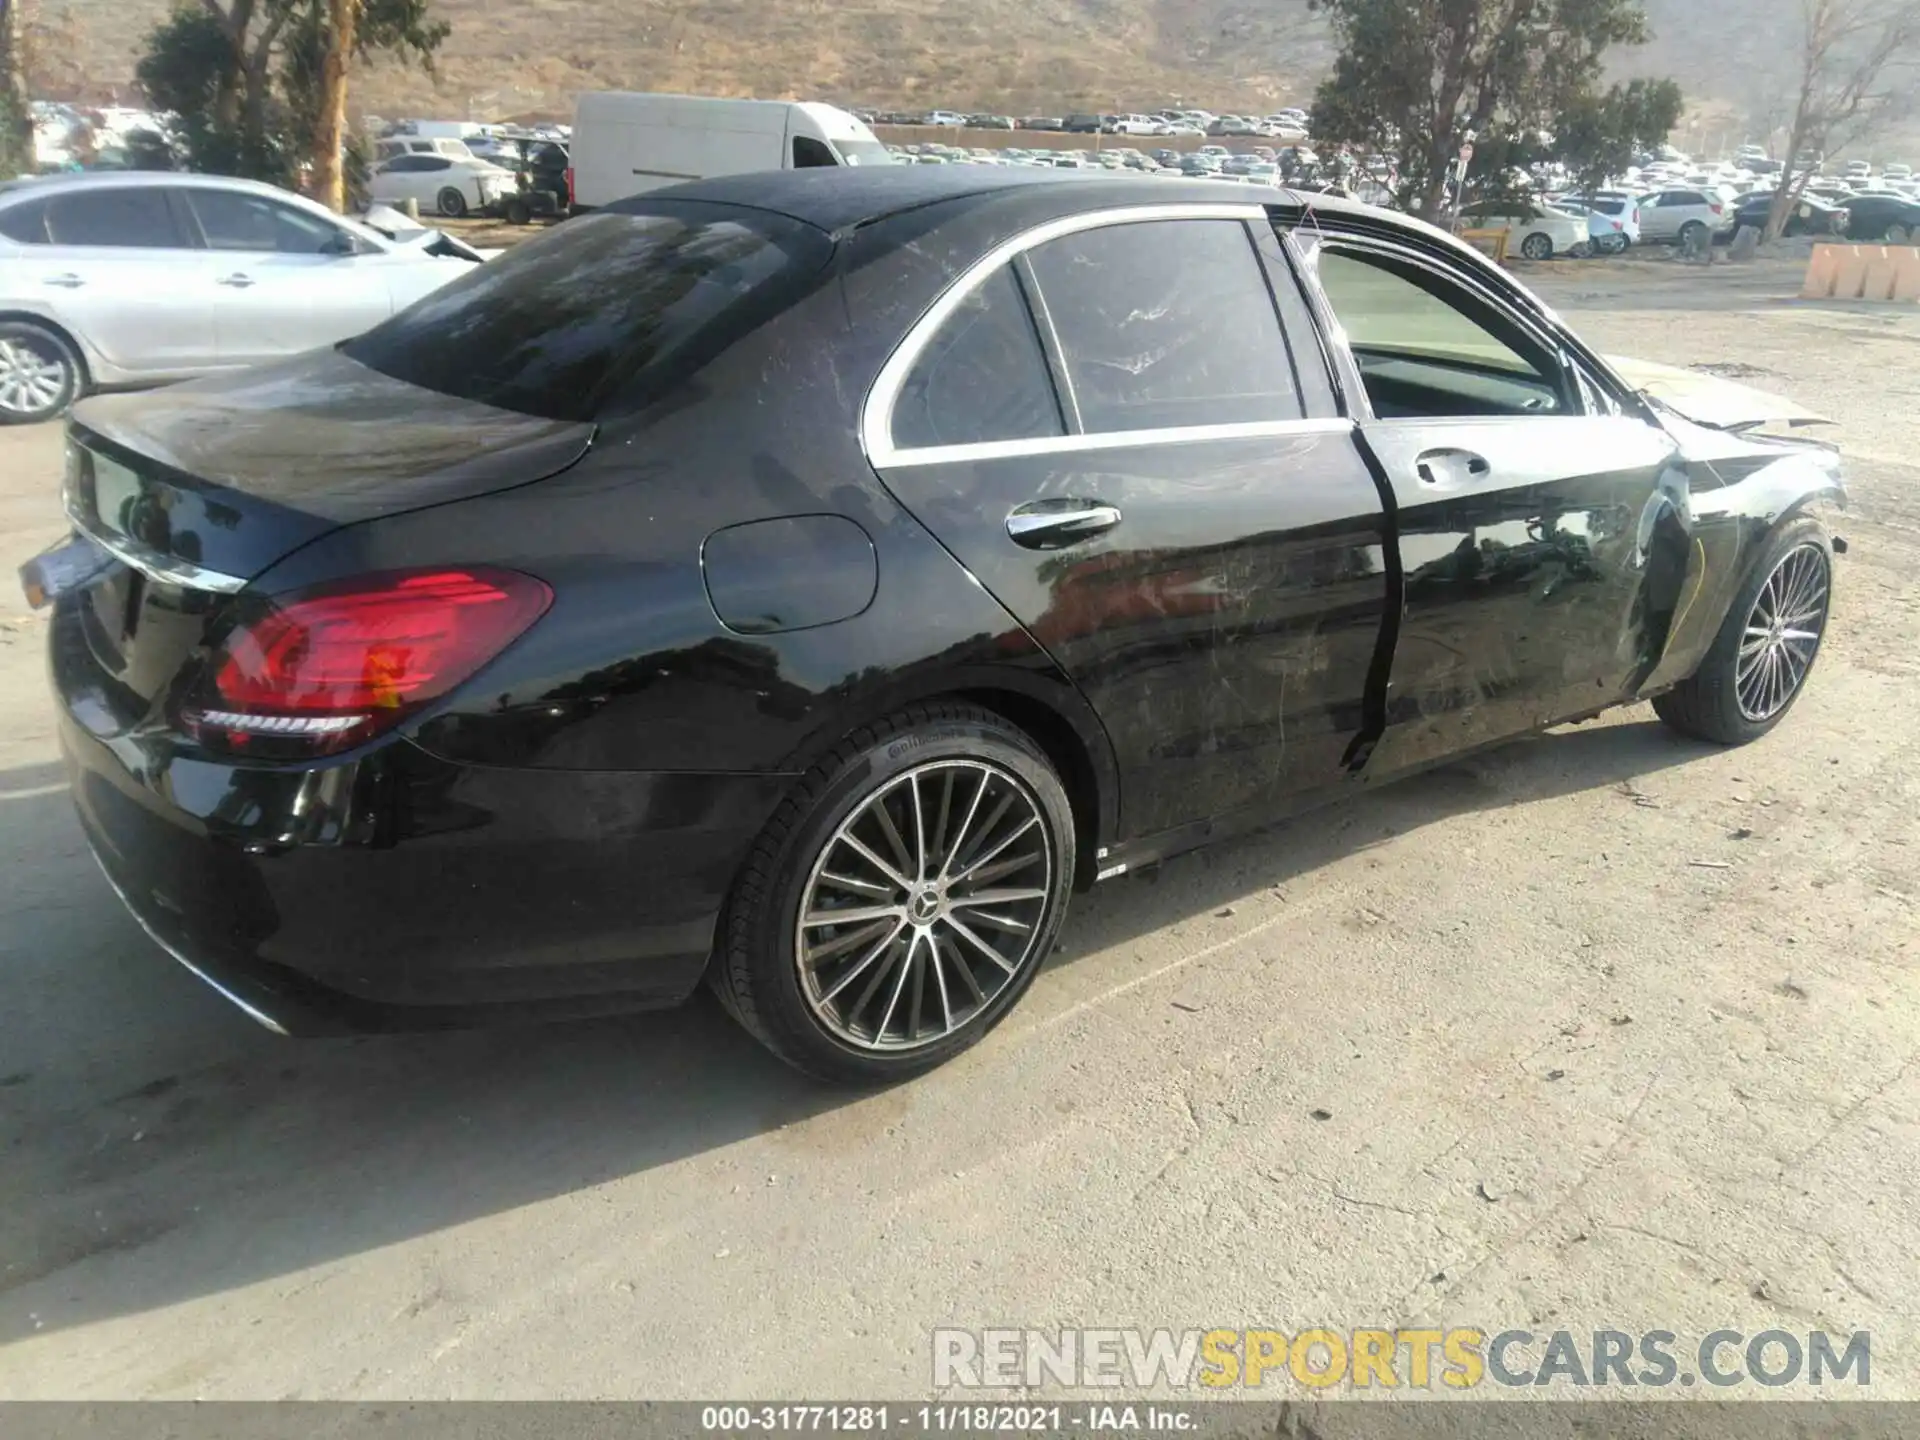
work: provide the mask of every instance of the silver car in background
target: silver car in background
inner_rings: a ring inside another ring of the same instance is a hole
[[[50,419],[93,390],[166,382],[280,358],[357,335],[471,268],[475,255],[425,230],[395,237],[334,214],[310,200],[267,185],[230,178],[157,172],[123,172],[48,176],[0,184],[0,425]]]

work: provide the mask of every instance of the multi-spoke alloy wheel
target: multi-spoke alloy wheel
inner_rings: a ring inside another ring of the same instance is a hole
[[[1693,674],[1653,699],[1654,709],[1665,722],[1687,735],[1725,745],[1753,741],[1779,723],[1804,690],[1829,620],[1832,582],[1832,542],[1817,517],[1803,516],[1790,520],[1765,541],[1726,612],[1719,632]]]
[[[64,342],[50,332],[21,322],[0,326],[0,423],[24,423],[50,418],[60,413],[74,398],[78,383],[78,362]]]
[[[1078,852],[1074,809],[1053,761],[1033,738],[1002,715],[960,700],[919,703],[858,729],[807,769],[746,858],[729,902],[720,950],[708,970],[709,984],[735,1018],[784,1060],[821,1078],[862,1083],[894,1081],[932,1069],[983,1037],[1017,1004],[1052,948],[1065,912]]]
[[[1803,543],[1783,556],[1766,580],[1747,617],[1735,671],[1735,688],[1741,715],[1751,722],[1766,722],[1784,710],[1802,684],[1820,644],[1828,610],[1828,551],[1817,543]]]
[[[899,776],[858,806],[827,842],[809,877],[795,939],[795,955],[806,1000],[824,1025],[844,1041],[868,1050],[913,1049],[942,1039],[980,1015],[1029,961],[1053,889],[1054,857],[1039,801],[1018,778],[991,762],[949,759],[921,765]]]

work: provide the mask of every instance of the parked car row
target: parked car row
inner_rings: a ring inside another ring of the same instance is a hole
[[[1020,129],[1066,133],[1105,134],[1156,137],[1178,135],[1230,136],[1301,139],[1310,131],[1308,111],[1294,107],[1263,116],[1220,114],[1198,109],[1168,109],[1152,112],[1112,113],[1079,112],[1053,116],[1017,117],[943,110],[916,112],[857,109],[854,113],[869,124],[903,127],[923,126],[988,130]]]

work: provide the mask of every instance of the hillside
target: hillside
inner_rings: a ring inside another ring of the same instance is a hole
[[[802,96],[885,106],[950,106],[1034,113],[1155,106],[1184,100],[1219,108],[1305,103],[1330,54],[1323,24],[1298,0],[819,0],[438,0],[437,11],[454,26],[434,76],[385,64],[355,78],[355,107],[383,115],[428,114],[493,118],[538,112],[565,114],[581,90],[623,88],[773,97]],[[1672,74],[1693,97],[1750,108],[1755,73],[1790,54],[1798,11],[1794,0],[1649,0],[1656,41],[1619,61],[1622,74]],[[43,68],[51,87],[105,99],[103,87],[126,87],[146,31],[167,12],[168,0],[48,0],[42,11],[52,32]]]

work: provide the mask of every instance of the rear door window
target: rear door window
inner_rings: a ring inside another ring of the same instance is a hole
[[[0,211],[0,236],[22,244],[46,244],[49,239],[46,222],[46,206],[43,200],[31,200]]]
[[[50,241],[58,245],[130,248],[191,248],[191,244],[177,223],[164,189],[157,186],[113,186],[47,197],[47,225]]]
[[[1086,433],[1099,433],[1300,419],[1303,411],[1281,327],[1250,233],[1238,220],[1173,220],[1118,224],[1066,236],[1033,249],[1028,258],[1043,301],[1043,320],[1052,326],[1071,391],[1069,405]]]
[[[790,306],[812,288],[833,252],[825,232],[775,213],[694,202],[658,201],[643,211],[605,210],[573,220],[478,266],[341,348],[354,360],[391,377],[436,392],[554,420],[589,421],[638,409],[693,374],[724,348]]]
[[[892,416],[892,440],[903,449],[1051,437],[1065,433],[1062,417],[1035,323],[1011,267],[1003,267],[973,290],[946,320],[917,359],[902,388]]]

